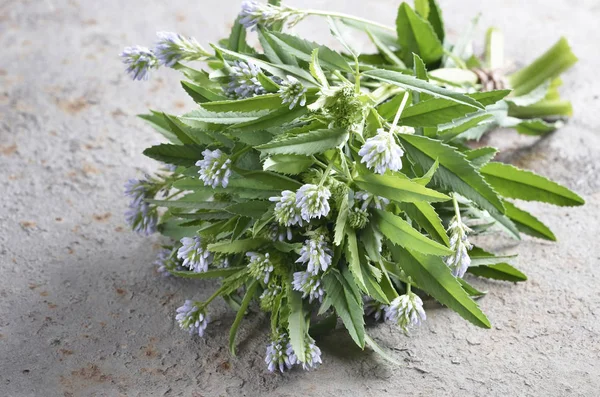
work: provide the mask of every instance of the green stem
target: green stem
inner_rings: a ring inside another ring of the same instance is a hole
[[[528,106],[517,107],[519,106],[510,106],[508,114],[513,117],[522,118],[554,117],[565,116],[572,116],[572,106],[570,101],[564,100],[543,100],[539,102]]]
[[[409,93],[407,90],[404,95],[401,103],[396,114],[391,127],[390,132],[392,132],[396,127],[402,113],[406,105],[408,99]]]
[[[335,17],[337,18],[351,20],[378,27],[378,28],[396,33],[396,29],[379,23],[358,17],[346,14],[334,12],[315,10],[310,9],[308,10],[302,10],[306,15],[325,16]]]
[[[455,213],[455,215],[459,224],[462,224],[462,221],[459,207],[458,202],[456,196],[453,192],[452,197]]]

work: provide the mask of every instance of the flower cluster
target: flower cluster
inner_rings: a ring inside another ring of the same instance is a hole
[[[388,170],[393,171],[398,171],[402,169],[402,163],[401,159],[404,153],[400,146],[396,142],[396,138],[392,131],[386,131],[383,129],[378,129],[375,136],[367,139],[358,154],[361,156],[361,163],[365,163],[368,168],[379,174],[385,174]]]
[[[407,293],[396,298],[391,302],[389,306],[385,307],[385,319],[393,323],[396,323],[407,333],[410,326],[416,326],[420,325],[422,321],[426,320],[426,314],[423,308],[423,303],[420,297],[409,291]]]
[[[225,153],[218,149],[212,151],[207,149],[202,152],[203,159],[196,162],[196,166],[200,168],[198,172],[200,178],[206,186],[210,186],[214,188],[220,185],[224,188],[228,186],[230,174],[232,173],[231,168],[231,159],[229,159]]]
[[[147,236],[156,232],[158,220],[158,213],[156,207],[149,204],[146,200],[154,197],[159,188],[147,180],[130,179],[125,185],[125,194],[131,198],[129,207],[125,214],[126,221],[135,232]]]
[[[260,3],[254,0],[243,0],[242,7],[240,14],[239,13],[240,22],[245,28],[255,30],[258,25],[269,27],[278,22],[288,22],[288,26],[293,26],[302,19],[305,15],[302,11],[287,7],[275,6],[270,4]]]
[[[200,302],[195,302],[190,300],[186,300],[183,306],[182,306],[177,309],[176,321],[180,324],[181,329],[189,331],[190,334],[197,334],[202,337],[207,326],[210,321],[210,319]]]
[[[305,359],[303,362],[299,360],[292,347],[287,334],[279,331],[267,347],[265,361],[270,372],[278,370],[282,373],[286,370],[290,369],[295,365],[300,365],[305,370],[316,369],[322,362],[321,355],[321,351],[315,343],[314,339],[307,335],[305,337],[305,349],[304,353]]]
[[[154,52],[148,48],[137,45],[135,46],[126,47],[120,55],[123,61],[127,66],[126,70],[134,80],[148,80],[151,69],[157,69],[159,65],[159,61]]]
[[[298,103],[301,106],[305,106],[306,102],[306,93],[307,89],[295,78],[292,76],[287,76],[287,80],[284,80],[281,84],[279,91],[278,91],[282,99],[283,104],[289,104],[289,110],[293,109]]]
[[[261,69],[253,63],[236,60],[230,68],[229,75],[229,82],[225,89],[226,95],[231,98],[241,99],[253,97],[253,96],[267,93],[258,80],[258,76],[261,71]]]
[[[202,244],[201,236],[195,236],[193,237],[185,237],[181,239],[181,244],[182,244],[177,253],[177,258],[183,260],[182,266],[186,267],[195,272],[199,273],[206,272],[209,266],[213,261],[213,254],[205,249]]]
[[[179,34],[172,32],[157,32],[158,41],[154,51],[156,57],[161,64],[171,68],[178,62],[184,60],[196,60],[209,55],[194,38],[186,38]]]
[[[471,262],[468,252],[472,247],[468,239],[468,233],[473,232],[470,228],[462,222],[460,216],[455,216],[452,219],[448,228],[448,232],[450,236],[450,246],[454,253],[445,258],[445,262],[450,268],[454,276],[462,278],[470,266]]]
[[[264,254],[253,252],[249,252],[245,254],[250,258],[248,266],[250,270],[251,275],[258,280],[262,280],[267,285],[271,274],[274,269],[273,263],[271,261],[269,252]]]
[[[176,257],[176,250],[165,248],[161,248],[157,255],[157,258],[154,263],[156,267],[157,272],[166,277],[171,275],[171,271],[176,270],[179,266],[179,262]]]

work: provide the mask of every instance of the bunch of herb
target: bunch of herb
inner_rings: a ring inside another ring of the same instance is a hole
[[[230,350],[235,354],[236,331],[252,306],[271,314],[271,342],[267,345],[265,361],[270,371],[283,371],[297,365],[309,370],[322,362],[314,337],[335,327],[339,318],[356,344],[385,354],[365,332],[365,315],[397,324],[406,332],[426,319],[422,299],[435,299],[475,325],[489,329],[490,323],[473,298],[483,295],[463,278],[465,274],[514,282],[527,280],[525,275],[510,264],[511,256],[497,256],[471,244],[470,237],[482,233],[503,232],[518,240],[521,233],[548,240],[556,239],[546,225],[514,204],[512,199],[543,202],[561,206],[583,205],[583,200],[569,189],[532,172],[492,160],[498,151],[491,147],[471,148],[468,142],[499,126],[510,126],[525,134],[538,135],[553,130],[571,110],[570,104],[558,97],[559,75],[576,60],[564,38],[529,66],[504,75],[502,36],[497,29],[488,30],[484,60],[472,55],[472,25],[453,46],[446,38],[441,12],[435,0],[417,0],[414,9],[404,2],[399,8],[395,28],[342,14],[245,1],[229,36],[207,51],[195,39],[160,31],[155,48],[127,47],[122,56],[133,79],[142,80],[161,65],[179,70],[186,78],[181,85],[199,106],[180,116],[156,112],[141,116],[170,141],[144,150],[144,154],[167,165],[153,176],[127,182],[126,193],[132,198],[127,218],[134,230],[147,236],[157,231],[173,240],[161,250],[156,264],[164,275],[200,279],[221,279],[219,288],[205,301],[188,300],[177,311],[176,319],[183,330],[203,336],[210,321],[208,305],[221,296],[237,313],[230,335]],[[310,15],[323,16],[344,50],[340,52],[282,31]],[[360,54],[344,39],[347,28],[363,31],[378,49],[374,54]],[[256,31],[262,48],[256,50],[245,42],[248,28]],[[205,63],[207,71],[187,66],[195,60]]]

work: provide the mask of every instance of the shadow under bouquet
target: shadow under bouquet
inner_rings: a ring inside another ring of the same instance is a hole
[[[513,282],[526,280],[526,276],[510,264],[511,256],[498,256],[470,243],[470,236],[500,231],[518,239],[521,233],[548,240],[556,240],[548,226],[514,204],[512,199],[541,201],[561,206],[583,205],[583,199],[568,189],[532,172],[494,161],[495,147],[470,147],[469,142],[498,127],[514,127],[522,134],[541,135],[554,130],[571,111],[570,103],[559,98],[560,74],[577,61],[564,38],[529,66],[504,75],[502,34],[491,28],[486,35],[486,52],[481,59],[472,54],[473,25],[454,45],[446,38],[441,12],[435,0],[417,0],[414,8],[402,2],[394,28],[345,14],[245,1],[229,37],[212,46],[210,53],[194,39],[160,31],[156,48],[128,47],[121,55],[133,79],[146,80],[151,71],[165,65],[184,73],[183,88],[199,106],[180,116],[154,112],[141,116],[170,141],[144,150],[144,154],[166,165],[152,176],[127,182],[126,192],[132,199],[126,218],[135,231],[147,235],[158,231],[175,242],[162,248],[157,261],[161,272],[177,277],[221,280],[213,295],[204,301],[189,300],[177,309],[176,319],[183,330],[202,336],[210,320],[208,305],[220,296],[237,312],[230,334],[230,350],[235,354],[235,335],[245,315],[257,307],[271,315],[271,339],[264,358],[269,371],[283,371],[297,364],[308,370],[321,363],[321,353],[313,338],[336,327],[339,319],[357,345],[387,355],[365,332],[365,315],[398,324],[404,331],[426,319],[422,301],[432,297],[478,327],[491,327],[474,299],[484,295],[462,278],[466,274]],[[325,18],[343,50],[338,51],[281,31],[312,15]],[[360,55],[347,38],[350,30],[367,35],[377,51]],[[247,29],[257,32],[261,50],[246,44]],[[183,64],[201,60],[208,69],[202,71]]]

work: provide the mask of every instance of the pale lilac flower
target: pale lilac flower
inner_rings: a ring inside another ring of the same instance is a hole
[[[120,55],[123,62],[128,66],[126,70],[134,80],[148,80],[150,70],[158,68],[158,60],[154,52],[147,48],[137,45],[135,46],[126,47]]]
[[[278,91],[282,99],[282,103],[285,104],[289,103],[289,110],[293,109],[298,103],[301,107],[306,105],[306,93],[307,89],[295,78],[292,76],[287,76],[287,79],[282,82]]]
[[[210,321],[210,318],[205,311],[199,306],[200,302],[195,302],[190,300],[186,300],[183,306],[179,307],[177,311],[176,319],[182,329],[190,332],[190,334],[197,334],[202,337],[207,326]]]
[[[468,239],[468,233],[473,231],[459,219],[455,216],[451,221],[450,225],[447,229],[450,235],[450,247],[454,252],[453,254],[445,258],[445,263],[450,267],[452,274],[456,277],[462,278],[470,266],[471,261],[468,252],[472,247]]]
[[[261,69],[253,63],[236,60],[230,68],[229,77],[230,80],[225,92],[228,97],[239,99],[249,98],[258,95],[267,93],[260,83],[257,76],[261,71]]]
[[[321,271],[325,272],[331,264],[333,252],[328,246],[323,235],[320,235],[306,240],[300,251],[300,256],[296,261],[296,263],[303,263],[307,264],[307,270],[308,272],[316,275]]]
[[[381,321],[384,317],[385,311],[388,306],[380,302],[373,299],[366,295],[363,295],[363,304],[364,312],[365,316],[371,316],[377,321]]]
[[[264,254],[253,252],[249,252],[245,254],[250,258],[248,266],[250,270],[249,269],[249,273],[258,280],[262,280],[265,284],[268,284],[269,278],[271,273],[275,268],[270,260],[270,256],[268,252]]]
[[[178,264],[174,257],[172,249],[161,248],[154,263],[156,265],[158,273],[165,277],[167,277],[171,275],[170,271],[176,268]]]
[[[265,362],[269,371],[273,372],[277,369],[282,373],[287,369],[291,369],[297,362],[297,360],[287,334],[281,333],[267,346]]]
[[[198,171],[199,177],[204,183],[205,186],[210,186],[215,189],[219,184],[224,188],[226,188],[229,182],[229,178],[232,172],[231,169],[231,160],[227,158],[227,155],[219,149],[212,151],[207,149],[202,152],[203,159],[196,162],[196,166],[200,167],[200,170]]]
[[[327,187],[319,185],[319,186],[312,184],[306,184],[300,187],[296,193],[296,204],[300,211],[301,218],[308,222],[312,218],[319,218],[323,216],[327,216],[330,210],[330,206],[327,200],[331,197],[331,193]]]
[[[158,213],[156,207],[149,204],[146,200],[154,197],[153,188],[152,184],[148,181],[144,180],[130,179],[125,185],[125,194],[131,198],[129,207],[125,214],[126,221],[134,231],[140,234],[148,236],[156,232],[158,220]]]
[[[287,227],[295,225],[302,225],[303,221],[300,214],[300,211],[296,204],[296,193],[288,190],[283,190],[280,197],[270,197],[269,200],[277,203],[274,210],[275,218],[280,225]]]
[[[197,273],[207,272],[209,265],[213,263],[214,255],[203,247],[201,239],[198,235],[193,237],[185,237],[181,239],[182,246],[178,249],[177,258],[183,260],[182,266],[186,267]]]
[[[368,168],[379,174],[384,174],[387,170],[398,171],[402,168],[402,163],[401,158],[404,152],[396,142],[394,134],[383,129],[378,129],[375,136],[367,139],[365,143],[361,148],[358,153],[361,158],[361,163],[365,163]]]
[[[409,292],[394,299],[389,306],[385,308],[385,320],[396,323],[407,333],[409,326],[415,326],[420,325],[422,321],[426,320],[426,314],[423,308],[423,303],[420,297],[409,291]]]
[[[308,298],[308,302],[310,303],[314,300],[318,300],[320,303],[323,299],[323,295],[326,293],[321,284],[321,276],[310,272],[294,272],[294,280],[292,281],[292,285],[295,291],[302,292],[302,298],[304,299]]]
[[[362,210],[366,210],[368,208],[375,208],[379,210],[384,210],[390,202],[388,199],[380,196],[376,196],[368,192],[364,191],[360,191],[355,194],[355,199],[362,202],[361,207]]]
[[[178,62],[182,60],[196,60],[208,55],[206,52],[194,38],[186,38],[183,36],[173,32],[157,32],[158,40],[154,51],[159,62],[159,63],[168,67],[172,67]]]
[[[322,363],[321,355],[321,351],[315,343],[314,339],[307,334],[306,339],[305,361],[301,363],[299,362],[297,363],[302,365],[303,369],[306,370],[314,369],[318,367],[318,365]]]
[[[281,226],[277,223],[272,223],[269,227],[268,232],[268,236],[271,240],[283,242],[292,240],[292,231],[290,227]]]

